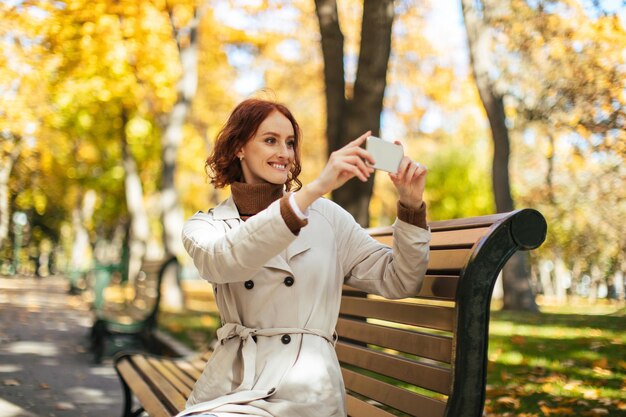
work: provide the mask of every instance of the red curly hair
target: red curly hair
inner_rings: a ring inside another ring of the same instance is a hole
[[[288,180],[285,184],[287,192],[295,186],[294,190],[300,189],[302,185],[298,178],[301,171],[301,165],[299,147],[301,135],[300,127],[290,111],[282,104],[270,101],[252,98],[241,102],[233,111],[222,129],[217,136],[211,155],[206,160],[205,169],[213,185],[217,188],[222,188],[235,182],[239,181],[243,182],[243,173],[240,161],[236,154],[256,133],[260,125],[272,112],[277,111],[284,115],[291,123],[294,130],[294,146],[295,156]]]

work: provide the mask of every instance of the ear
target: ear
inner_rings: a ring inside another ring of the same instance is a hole
[[[244,154],[243,149],[240,149],[236,154],[237,158],[241,160],[242,158],[243,160]]]

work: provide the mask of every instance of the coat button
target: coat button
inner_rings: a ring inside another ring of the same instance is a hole
[[[284,279],[284,283],[287,287],[291,287],[294,283],[294,278],[289,276]]]
[[[290,343],[291,339],[290,335],[286,334],[281,337],[281,342],[286,345]]]
[[[249,281],[245,281],[244,285],[246,289],[250,290],[251,289],[254,287],[254,282],[251,280],[247,280]]]

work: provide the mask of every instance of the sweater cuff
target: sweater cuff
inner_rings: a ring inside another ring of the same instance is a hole
[[[407,207],[398,201],[397,206],[397,218],[405,222],[419,227],[428,230],[428,226],[426,220],[426,203],[422,201],[422,205],[416,209]]]
[[[308,220],[299,218],[297,214],[294,211],[291,205],[289,199],[289,195],[280,198],[280,211],[283,218],[286,224],[291,231],[294,235],[298,235],[302,227],[306,226],[308,224]]]

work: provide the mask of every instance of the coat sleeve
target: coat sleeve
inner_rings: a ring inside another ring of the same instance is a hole
[[[202,214],[197,214],[187,221],[183,227],[182,236],[184,247],[191,257],[202,278],[211,282],[220,284],[232,282],[245,281],[254,275],[267,261],[280,253],[296,238],[287,225],[280,212],[280,204],[278,199],[266,209],[249,219],[239,227],[227,230],[223,226],[221,220],[214,220],[210,215]]]
[[[380,243],[373,238],[342,208],[338,207],[336,218],[338,223],[335,229],[337,234],[339,257],[345,276],[345,283],[356,288],[391,299],[403,298],[416,295],[421,288],[428,263],[429,247],[431,236],[430,231],[397,219],[393,225],[394,233],[394,241],[393,248]]]

